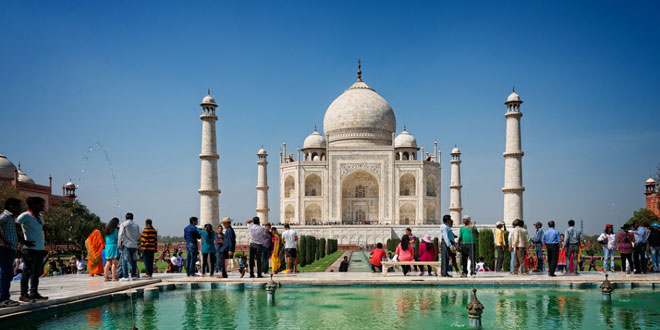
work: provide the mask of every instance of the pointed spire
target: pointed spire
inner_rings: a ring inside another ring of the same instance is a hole
[[[406,124],[404,123],[403,127],[403,131],[406,131]]]
[[[18,170],[21,170],[21,164],[19,160],[18,165]]]
[[[314,128],[314,132],[317,132],[317,125],[315,124]]]
[[[362,81],[361,76],[362,73],[361,68],[361,61],[362,60],[358,59],[358,69],[357,73],[358,77],[357,81]]]
[[[211,96],[210,95],[210,88],[208,88],[207,93],[207,95]]]
[[[512,88],[512,92],[516,93],[515,92],[515,84]]]

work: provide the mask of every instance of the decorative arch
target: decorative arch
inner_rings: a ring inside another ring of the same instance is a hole
[[[311,174],[306,177],[305,182],[305,196],[321,196],[322,194],[322,182],[320,176],[316,174]]]
[[[400,191],[400,196],[416,196],[416,179],[414,175],[407,173],[401,176],[399,185]]]
[[[407,152],[403,152],[401,159],[404,160],[409,160],[410,158],[410,156],[408,152],[406,151]]]
[[[294,221],[295,217],[295,210],[293,206],[289,204],[288,204],[285,209],[285,214],[284,219],[285,217],[285,223],[291,223]]]
[[[342,221],[348,223],[354,223],[360,221],[364,222],[377,221],[379,217],[379,183],[377,177],[373,174],[364,169],[360,169],[347,174],[342,180],[342,200],[341,207]]]
[[[311,203],[305,207],[305,224],[309,224],[321,222],[322,220],[322,212],[321,208],[318,204],[314,203]]]
[[[428,222],[433,222],[439,219],[436,218],[436,210],[435,206],[431,204],[431,205],[428,206],[426,210],[426,216],[425,220],[428,224]]]
[[[426,181],[426,196],[432,197],[436,197],[437,195],[437,183],[436,185],[437,180],[435,175],[431,174],[427,176]]]
[[[286,177],[284,184],[284,197],[287,198],[292,197],[295,193],[295,182],[294,178],[290,175]]]
[[[410,203],[405,203],[400,207],[399,214],[399,224],[402,225],[410,225],[415,223],[416,209],[414,205]]]

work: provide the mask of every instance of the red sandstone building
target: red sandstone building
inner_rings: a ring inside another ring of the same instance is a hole
[[[649,178],[645,183],[646,191],[645,189],[646,201],[646,208],[650,210],[656,214],[656,215],[660,216],[660,196],[657,191],[658,184],[653,178]]]
[[[70,181],[62,187],[62,195],[56,195],[52,193],[52,177],[49,177],[49,186],[36,184],[34,180],[21,170],[20,162],[17,168],[7,157],[0,153],[0,184],[7,185],[16,190],[22,195],[29,197],[42,197],[46,202],[46,210],[53,206],[58,206],[62,200],[67,200],[72,201],[76,199],[76,187],[74,183]]]

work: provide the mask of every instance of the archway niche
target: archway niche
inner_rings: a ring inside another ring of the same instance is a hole
[[[342,178],[342,202],[341,206],[342,222],[346,223],[369,222],[377,222],[379,219],[379,185],[377,177],[367,171],[361,170],[357,170]]]

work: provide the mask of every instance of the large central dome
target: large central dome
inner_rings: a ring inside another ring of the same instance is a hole
[[[392,145],[392,135],[396,129],[396,119],[393,110],[387,101],[366,84],[358,75],[358,80],[331,103],[325,114],[324,121],[324,132],[330,146],[369,146]]]

